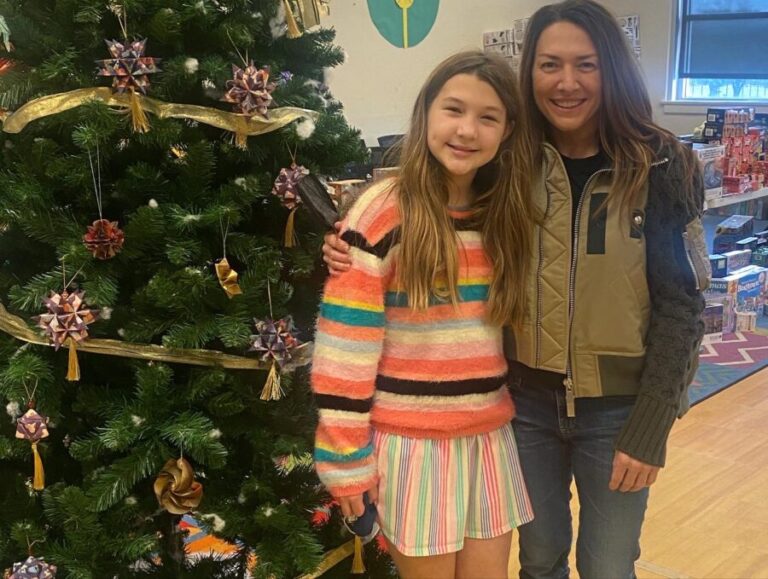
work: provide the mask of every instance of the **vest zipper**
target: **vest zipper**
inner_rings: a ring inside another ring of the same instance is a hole
[[[689,236],[687,231],[684,231],[682,234],[686,258],[692,274],[694,281],[696,290],[700,291],[699,277],[691,256],[692,251],[691,249]]]
[[[567,417],[575,417],[575,398],[573,376],[571,362],[571,348],[575,300],[575,279],[578,256],[580,228],[581,215],[585,197],[590,186],[596,176],[602,173],[611,171],[611,169],[600,169],[591,175],[584,187],[577,206],[573,235],[573,241],[571,261],[571,267],[569,277],[569,326],[567,352],[566,377],[563,382],[565,389],[566,407]]]

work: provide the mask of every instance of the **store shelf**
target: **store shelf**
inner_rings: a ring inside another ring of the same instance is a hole
[[[768,196],[768,187],[757,190],[741,194],[729,195],[714,199],[709,200],[705,202],[705,209],[709,209],[726,206],[756,199]]]

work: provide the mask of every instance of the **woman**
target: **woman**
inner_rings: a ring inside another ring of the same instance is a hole
[[[512,391],[518,410],[515,430],[536,519],[520,530],[521,577],[567,577],[571,541],[570,484],[575,477],[580,506],[576,565],[582,579],[634,577],[634,562],[640,555],[639,539],[650,487],[664,464],[666,443],[673,421],[687,409],[687,388],[694,374],[703,325],[700,318],[704,303],[700,293],[708,282],[709,270],[701,224],[703,190],[695,159],[672,135],[652,122],[651,104],[637,62],[614,16],[592,0],[568,0],[539,9],[529,21],[521,65],[521,86],[544,174],[533,190],[536,203],[545,212],[530,277],[528,325],[507,334],[505,346],[514,382]]]
[[[531,193],[543,219],[537,226],[528,284],[528,307],[524,326],[507,332],[505,342],[517,412],[514,427],[524,474],[535,513],[534,521],[520,528],[521,578],[566,578],[572,537],[569,485],[575,479],[580,502],[577,568],[582,579],[634,578],[634,563],[640,555],[639,538],[650,488],[664,464],[667,439],[674,420],[687,410],[687,388],[694,374],[703,325],[700,319],[704,304],[701,293],[708,281],[709,272],[700,219],[703,203],[701,180],[693,157],[671,134],[653,123],[650,103],[636,59],[614,17],[593,0],[569,0],[540,8],[528,22],[520,73],[521,86],[541,169]],[[325,260],[339,270],[344,264],[333,236],[328,236]]]

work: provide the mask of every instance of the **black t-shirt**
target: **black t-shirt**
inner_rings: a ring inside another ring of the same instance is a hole
[[[601,150],[597,155],[580,159],[572,159],[561,155],[569,179],[573,201],[572,206],[572,227],[574,227],[578,204],[589,179],[596,171],[609,167],[609,159]],[[528,384],[539,387],[559,388],[563,387],[564,374],[530,368],[518,362],[510,361],[510,376],[521,378],[522,384]]]
[[[572,206],[572,226],[575,226],[575,217],[578,205],[586,185],[591,176],[597,171],[609,166],[609,162],[607,156],[601,151],[593,156],[580,159],[572,159],[561,155],[569,179],[573,201]]]

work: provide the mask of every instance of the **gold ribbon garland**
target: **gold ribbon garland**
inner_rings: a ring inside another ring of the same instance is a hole
[[[351,540],[335,549],[327,553],[318,567],[311,573],[300,576],[296,579],[316,579],[328,571],[333,567],[354,553],[354,540]]]
[[[233,355],[214,350],[178,348],[170,348],[153,344],[140,344],[109,339],[88,339],[81,342],[77,347],[79,351],[115,356],[163,362],[215,367],[238,370],[269,370],[272,362],[263,362],[257,359]],[[50,346],[49,340],[28,327],[24,320],[8,312],[0,302],[0,330],[22,341],[39,345]],[[312,342],[307,342],[293,349],[291,361],[286,364],[284,369],[292,370],[310,363],[313,349]],[[70,340],[61,347],[70,347]]]
[[[281,128],[298,119],[305,118],[317,121],[320,114],[316,111],[293,107],[283,107],[271,109],[267,119],[259,115],[250,116],[197,105],[169,103],[141,95],[115,94],[110,87],[93,87],[40,97],[25,104],[15,111],[0,113],[0,119],[3,123],[3,131],[7,133],[19,133],[32,121],[69,110],[80,106],[91,100],[98,100],[108,105],[130,110],[137,107],[160,118],[183,118],[193,120],[235,133],[243,137],[261,135]]]

